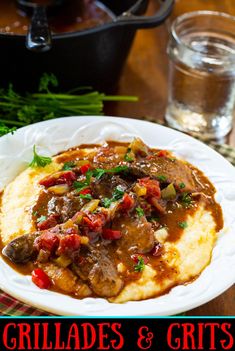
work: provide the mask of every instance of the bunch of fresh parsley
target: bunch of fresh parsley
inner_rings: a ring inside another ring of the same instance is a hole
[[[106,101],[126,101],[133,102],[139,100],[135,97],[131,96],[108,96],[97,91],[92,91],[91,88],[79,88],[67,93],[54,93],[50,90],[53,88],[58,87],[58,79],[52,74],[44,74],[40,80],[38,92],[31,94],[27,93],[23,95],[18,94],[11,84],[8,89],[0,89],[0,136],[10,132],[13,133],[17,127],[21,127],[33,123],[54,118],[76,115],[102,115],[104,103]]]

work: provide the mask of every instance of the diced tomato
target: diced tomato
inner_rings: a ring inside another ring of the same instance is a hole
[[[78,193],[84,195],[91,194],[91,189],[89,188],[87,188],[82,190]]]
[[[102,237],[106,240],[116,240],[121,238],[122,236],[122,235],[121,231],[117,230],[107,229],[109,228],[104,228],[102,233]]]
[[[161,243],[157,242],[159,243],[155,243],[154,247],[151,251],[151,253],[150,251],[151,255],[155,256],[156,257],[160,256],[163,252],[164,248],[164,247]]]
[[[41,289],[48,289],[50,287],[51,283],[50,278],[48,276],[42,269],[38,268],[32,271],[32,279],[33,283],[39,287]]]
[[[57,252],[59,255],[64,254],[70,255],[71,254],[79,249],[81,244],[81,240],[79,235],[77,234],[69,234],[71,235],[66,235],[61,238],[60,240],[60,244],[58,248]]]
[[[125,193],[123,197],[123,199],[121,203],[121,209],[124,211],[129,211],[134,207],[135,203],[135,201],[133,197],[126,193]]]
[[[149,262],[149,258],[146,256],[142,254],[135,254],[131,255],[132,260],[137,264],[139,261],[140,256],[142,259],[143,257],[144,264],[147,264]]]
[[[46,186],[44,187],[49,187],[60,184],[65,184],[72,185],[72,184],[76,179],[76,174],[72,171],[60,171],[62,172],[57,172],[42,179],[39,183],[41,185]]]
[[[166,150],[160,150],[159,152],[158,150],[157,156],[160,157],[167,157],[169,154],[170,153]]]
[[[157,180],[151,179],[148,177],[140,179],[139,180],[140,185],[145,186],[147,190],[147,196],[153,196],[157,198],[160,198],[161,196],[161,192],[159,182]]]
[[[34,245],[37,250],[39,251],[42,250],[40,249],[49,251],[50,253],[55,252],[59,245],[59,239],[57,235],[48,231],[47,231],[43,233],[37,238],[36,239]]]
[[[97,233],[101,233],[102,231],[102,227],[104,226],[106,219],[104,214],[102,213],[99,213],[95,214],[91,214],[84,216],[83,221],[84,224],[87,225],[90,231],[93,231]]]
[[[80,167],[80,170],[82,174],[86,174],[87,172],[91,167],[92,166],[88,163],[89,164],[86,164]]]
[[[77,226],[73,226],[73,227],[68,228],[65,230],[65,234],[68,235],[75,234],[79,234],[78,227]]]
[[[57,221],[58,216],[56,215],[50,215],[48,218],[43,221],[42,221],[38,223],[37,224],[37,228],[40,230],[45,230],[53,227],[57,225],[58,222]]]

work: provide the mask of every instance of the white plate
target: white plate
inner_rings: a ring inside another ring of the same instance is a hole
[[[139,136],[150,146],[170,149],[178,156],[187,160],[203,171],[210,179],[216,187],[217,191],[216,197],[223,209],[225,224],[225,228],[220,234],[214,249],[211,263],[203,272],[198,279],[188,285],[175,287],[167,294],[160,297],[136,302],[129,302],[122,304],[112,304],[101,298],[89,298],[78,300],[68,296],[37,288],[31,281],[30,277],[21,275],[16,272],[0,258],[0,287],[6,292],[18,299],[36,307],[56,314],[65,315],[110,316],[117,315],[128,316],[170,315],[180,313],[205,303],[219,295],[231,286],[235,281],[235,170],[233,166],[217,153],[202,143],[188,136],[168,128],[155,124],[132,119],[112,117],[69,117],[39,123],[20,129],[13,135],[6,135],[0,139],[0,187],[4,186],[10,181],[25,167],[32,157],[32,148],[35,143],[40,154],[51,155],[83,143],[97,143],[107,140],[129,141],[133,136]]]

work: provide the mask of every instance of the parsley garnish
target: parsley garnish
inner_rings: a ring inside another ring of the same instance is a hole
[[[182,199],[181,199],[183,204],[185,204],[183,205],[187,207],[190,206],[192,204],[192,200],[190,194],[188,193],[183,193],[182,195]]]
[[[0,122],[0,136],[2,136],[9,133],[14,134],[15,130],[16,132],[16,127],[14,127],[10,128],[5,125],[4,124]]]
[[[75,164],[73,161],[67,161],[69,162],[65,162],[63,166],[62,170],[66,170],[65,171],[73,169],[76,165]]]
[[[179,183],[180,190],[181,189],[185,188],[185,183],[181,182],[182,183]]]
[[[127,162],[133,162],[134,160],[133,156],[132,158],[130,154],[132,152],[131,148],[128,148],[126,153],[124,157],[124,160]]]
[[[153,222],[158,222],[160,218],[158,217],[152,217],[148,219],[150,220],[148,221]]]
[[[120,200],[123,196],[124,195],[124,191],[118,186],[114,191],[112,198],[114,202],[115,201]]]
[[[82,181],[74,181],[73,183],[73,187],[79,192],[85,189],[89,186],[86,181],[80,182]]]
[[[161,182],[165,182],[167,179],[167,177],[163,175],[157,175],[157,179]]]
[[[92,200],[92,195],[90,194],[80,194],[79,196],[81,199]]]
[[[134,271],[137,272],[142,272],[144,270],[145,266],[145,265],[143,257],[139,256],[138,257],[138,262],[134,267]]]
[[[49,164],[52,163],[52,159],[50,157],[40,156],[36,151],[36,145],[34,145],[33,150],[33,159],[29,165],[29,167],[33,167],[31,168],[38,167],[44,167]]]
[[[43,215],[41,216],[37,219],[37,223],[41,223],[45,221],[47,218],[47,217]]]
[[[111,173],[116,174],[114,173],[119,173],[128,169],[128,166],[122,165],[120,166],[119,166],[109,169],[102,169],[98,168],[92,171],[91,171],[96,178],[99,179],[106,173]]]
[[[105,199],[102,199],[102,203],[103,207],[108,208],[109,208],[112,202],[112,199],[107,198],[103,198]]]
[[[141,207],[137,207],[136,210],[138,216],[140,217],[144,216],[144,211]]]
[[[119,200],[123,197],[124,193],[124,191],[119,186],[117,187],[116,188],[113,193],[112,198],[106,198],[102,199],[102,203],[105,208],[109,208],[112,202],[118,201]]]
[[[182,221],[184,222],[179,222],[178,225],[180,228],[184,229],[188,227],[188,225],[186,221]]]
[[[74,181],[73,186],[78,192],[79,192],[85,189],[90,186],[92,175],[93,177],[93,172],[92,170],[88,170],[86,173],[86,180],[82,181]]]

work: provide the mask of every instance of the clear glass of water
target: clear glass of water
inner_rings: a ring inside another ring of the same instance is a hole
[[[166,113],[166,119],[169,125],[175,128],[197,136],[201,136],[212,139],[220,138],[226,135],[232,129],[233,116],[235,101],[235,18],[224,13],[208,11],[198,11],[187,13],[178,17],[172,24],[168,49],[168,54],[170,59],[169,76],[169,88],[168,105]]]

